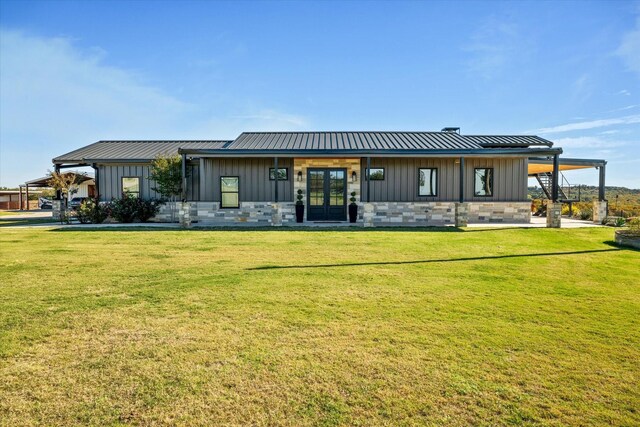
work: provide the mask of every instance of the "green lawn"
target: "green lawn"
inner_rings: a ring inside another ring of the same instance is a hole
[[[532,229],[422,231],[418,230],[298,231],[272,230],[205,231],[133,230],[63,231],[5,228],[0,230],[0,425],[7,425],[438,425],[640,425],[640,252],[612,246],[612,228],[562,230]]]

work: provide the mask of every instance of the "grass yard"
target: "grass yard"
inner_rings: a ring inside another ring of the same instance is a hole
[[[414,425],[640,425],[640,252],[611,246],[613,230],[604,228],[563,230],[521,229],[450,231],[391,230],[353,231],[311,230],[196,231],[140,230],[61,231],[5,228],[0,231],[0,425]]]

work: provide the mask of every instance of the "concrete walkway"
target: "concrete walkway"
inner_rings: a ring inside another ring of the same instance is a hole
[[[7,225],[0,228],[39,228],[62,229],[94,229],[131,228],[178,229],[182,227],[177,223],[135,223],[81,224],[77,222],[70,224],[61,224],[52,220],[51,222],[23,225]],[[354,224],[346,222],[312,222],[300,224],[288,224],[281,227],[272,227],[268,225],[257,225],[253,223],[239,223],[235,224],[221,223],[192,224],[192,229],[221,228],[254,228],[289,229],[312,228],[363,228],[362,223]],[[515,223],[493,223],[469,224],[467,228],[493,228],[497,229],[506,228],[546,228],[546,217],[532,217],[530,224]],[[581,228],[604,227],[592,222],[562,217],[562,228]],[[33,214],[23,214],[19,216],[0,216],[0,224],[4,218],[10,220],[14,219],[43,218],[51,217],[51,212],[44,211]],[[374,227],[376,229],[400,227],[421,229],[425,227],[406,225],[391,224]]]

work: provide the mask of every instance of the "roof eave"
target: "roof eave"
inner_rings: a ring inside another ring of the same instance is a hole
[[[445,157],[521,157],[557,155],[562,154],[562,148],[510,148],[508,149],[471,149],[431,150],[248,150],[188,149],[178,149],[179,154],[225,157],[236,157],[240,156],[247,157],[330,157],[409,157],[414,156]]]

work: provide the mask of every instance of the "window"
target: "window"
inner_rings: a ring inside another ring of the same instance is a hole
[[[493,195],[493,168],[474,168],[474,195],[482,197],[489,197]]]
[[[367,177],[370,177],[371,181],[380,181],[384,180],[385,172],[384,168],[371,168],[371,170],[370,175],[367,174],[367,170],[365,167],[365,180],[367,180]]]
[[[419,168],[418,171],[418,196],[437,196],[437,168]]]
[[[287,181],[288,179],[288,168],[278,168],[278,180],[281,181]],[[275,180],[275,168],[269,168],[269,180]]]
[[[221,208],[239,208],[239,177],[234,177],[222,176],[221,179]]]
[[[129,194],[137,198],[141,197],[140,196],[140,177],[122,177],[122,194]]]

